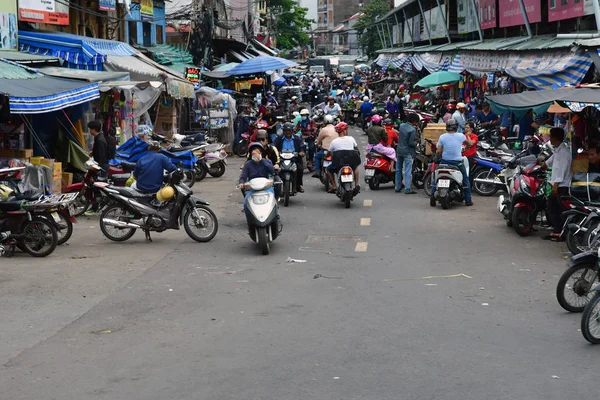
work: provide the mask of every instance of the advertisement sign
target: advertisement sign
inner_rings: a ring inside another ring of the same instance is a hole
[[[434,39],[446,37],[446,30],[444,24],[444,19],[440,13],[441,7],[436,7],[423,13],[428,25],[431,37],[431,39]],[[423,24],[421,36],[421,40],[429,40],[427,29],[427,27]]]
[[[19,20],[28,22],[52,24],[55,25],[69,25],[69,7],[67,2],[63,2],[59,3],[54,0],[19,0]]]
[[[191,67],[186,67],[185,69],[185,73],[184,78],[189,81],[195,84],[198,84],[199,82],[200,69],[199,68]]]
[[[457,0],[457,12],[458,34],[464,34],[476,31],[477,30],[476,15],[473,9],[471,0]]]
[[[477,10],[479,14],[479,18],[481,29],[485,29],[494,28],[497,26],[496,17],[496,0],[476,0]],[[510,1],[512,2],[515,0],[501,0],[506,2]],[[519,1],[517,0],[517,5]]]
[[[583,0],[548,0],[548,21],[551,22],[555,21],[584,16],[584,4]]]
[[[520,25],[524,25],[524,20],[521,12],[520,1],[518,0],[507,0],[499,2],[499,27],[506,27]],[[534,23],[541,22],[541,11],[540,0],[524,0],[524,2],[529,22]],[[561,2],[565,0],[557,0]]]
[[[140,6],[141,19],[144,21],[151,21],[154,19],[153,0],[141,0]]]
[[[16,1],[9,1],[0,4],[0,49],[4,49],[15,50],[17,47],[17,10]]]
[[[99,9],[103,11],[116,11],[116,0],[100,0],[99,3]]]

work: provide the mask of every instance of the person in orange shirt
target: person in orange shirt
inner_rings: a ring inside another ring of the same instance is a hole
[[[392,119],[388,118],[383,122],[385,129],[387,133],[388,139],[386,143],[384,144],[386,147],[390,147],[395,148],[399,140],[398,133],[399,132],[394,129],[394,123]]]
[[[478,137],[475,131],[475,127],[474,123],[469,121],[465,125],[465,131],[464,133],[467,139],[469,139],[473,142],[472,145],[468,145],[465,141],[465,147],[462,153],[463,157],[464,156],[468,158],[470,170],[472,170],[474,164],[472,159],[477,156],[477,149]]]

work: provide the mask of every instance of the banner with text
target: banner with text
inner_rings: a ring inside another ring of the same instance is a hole
[[[477,29],[477,22],[475,17],[476,15],[473,9],[471,0],[457,0],[457,12],[458,34],[464,34],[476,31]]]
[[[519,25],[523,25],[524,21],[519,0],[507,0],[499,2],[499,27],[506,27]],[[540,0],[524,0],[524,4],[527,14],[529,22],[534,23],[541,22],[541,11]]]
[[[144,21],[153,21],[154,17],[153,0],[141,0],[141,8],[140,6],[141,19]]]
[[[42,23],[58,25],[69,25],[69,6],[67,2],[58,2],[54,0],[19,0],[19,20],[27,22]]]
[[[116,0],[100,0],[99,3],[99,9],[103,11],[116,11]]]
[[[594,13],[593,8],[593,0],[548,0],[548,21],[550,22],[572,18],[580,17],[586,15],[590,15]]]
[[[476,0],[476,3],[481,29],[485,29],[494,28],[497,26],[496,15],[496,0]],[[505,1],[510,1],[508,0],[502,0]]]
[[[3,2],[0,6],[0,49],[17,49],[17,10],[16,1]]]

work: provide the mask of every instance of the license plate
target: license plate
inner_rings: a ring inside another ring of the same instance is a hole
[[[375,170],[373,169],[367,169],[365,170],[365,174],[367,177],[371,177],[374,176],[375,172]]]
[[[58,214],[59,213],[54,212],[52,213],[51,214],[51,215],[55,222],[57,223],[61,222],[61,220]]]
[[[351,175],[341,175],[341,182],[345,183],[348,182],[352,182],[353,180],[353,176]]]
[[[450,180],[446,179],[439,179],[437,183],[438,188],[449,188],[450,184]]]
[[[75,210],[73,205],[71,204],[68,205],[69,215],[71,216],[75,214]]]
[[[324,161],[323,165],[325,168],[331,165],[332,162],[330,161]]]

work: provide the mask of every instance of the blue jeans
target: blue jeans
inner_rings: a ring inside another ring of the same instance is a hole
[[[441,159],[440,164],[446,164],[451,165],[458,166],[461,173],[463,177],[463,186],[465,201],[468,203],[472,201],[471,196],[470,180],[466,172],[466,169],[462,161],[446,160]],[[433,197],[435,193],[436,189],[436,183],[434,180],[432,183],[432,192],[431,196]]]
[[[321,171],[321,163],[322,159],[324,156],[324,150],[321,150],[317,152],[314,157],[314,161],[313,165],[316,173]]]
[[[395,175],[395,190],[399,192],[404,181],[405,188],[405,192],[411,192],[412,171],[413,158],[411,154],[403,156],[397,156],[396,170]]]

